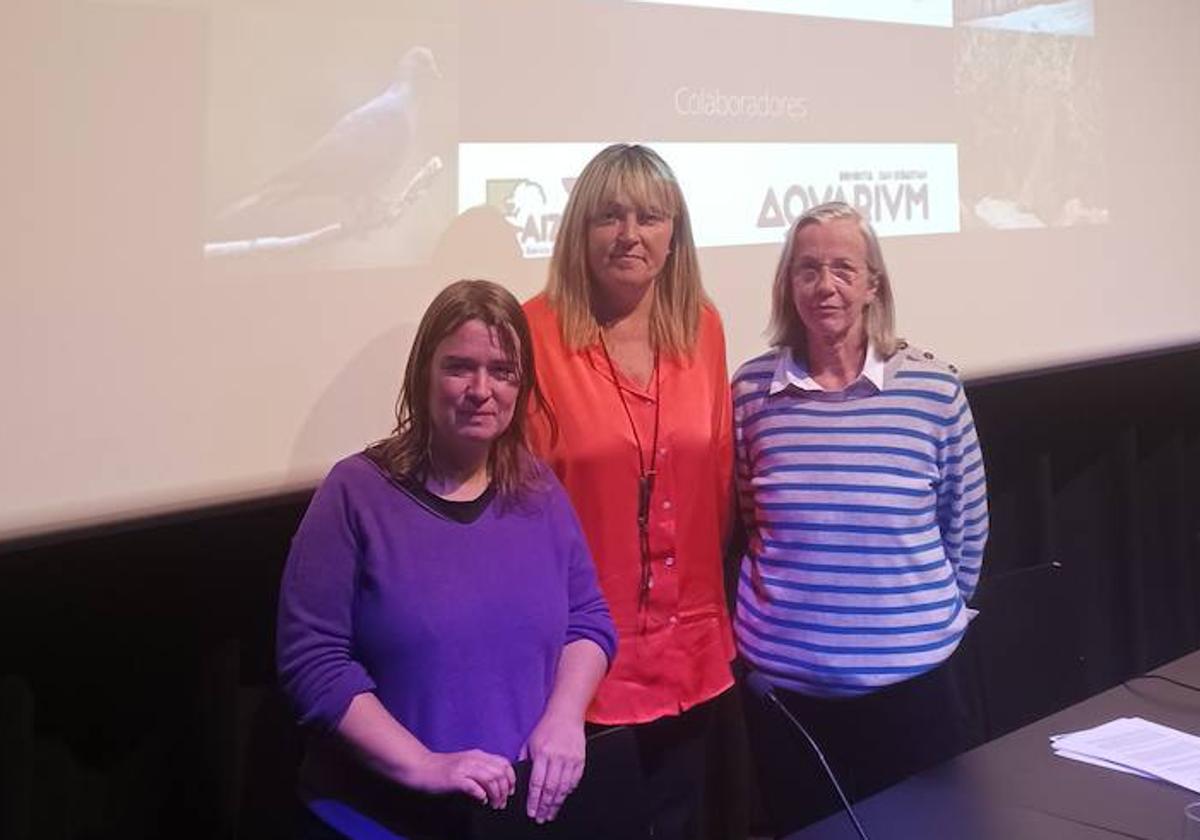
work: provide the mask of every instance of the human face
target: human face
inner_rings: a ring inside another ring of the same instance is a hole
[[[793,304],[806,330],[809,342],[817,341],[829,344],[866,339],[865,309],[876,297],[876,283],[867,266],[865,239],[855,219],[836,219],[828,222],[808,224],[796,232],[790,270]]]
[[[612,200],[601,205],[589,221],[587,255],[592,281],[606,302],[618,307],[638,302],[662,272],[670,251],[673,232],[673,218],[662,209],[638,207],[626,195],[619,195]]]
[[[434,449],[455,460],[478,455],[481,448],[487,449],[509,427],[520,387],[520,377],[517,361],[506,353],[495,329],[478,320],[468,320],[441,341],[433,354],[430,382],[430,407]]]

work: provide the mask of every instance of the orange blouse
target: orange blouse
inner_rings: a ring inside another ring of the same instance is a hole
[[[615,383],[601,345],[570,352],[563,343],[557,319],[543,294],[524,304],[533,335],[538,381],[553,410],[559,435],[553,443],[545,418],[534,410],[529,428],[531,449],[548,463],[567,490],[588,540],[619,637],[618,653],[589,710],[588,720],[601,724],[638,723],[678,713],[719,694],[733,683],[729,663],[735,652],[724,594],[721,554],[731,515],[732,445],[731,402],[721,321],[712,306],[703,307],[696,348],[690,357],[661,356],[658,394],[653,379],[643,388],[619,373]],[[657,400],[661,398],[655,483],[649,511],[651,586],[647,605],[640,611],[641,554],[637,521],[639,463],[634,435],[617,391],[618,383],[628,405],[649,466]]]

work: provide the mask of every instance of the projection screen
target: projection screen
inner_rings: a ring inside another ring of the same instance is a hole
[[[646,0],[426,0],[15,0],[0,12],[6,128],[0,148],[4,177],[0,355],[5,389],[0,455],[0,540],[311,486],[335,459],[389,432],[400,374],[419,314],[445,282],[469,275],[499,279],[524,299],[541,289],[563,205],[582,164],[608,141],[650,142],[676,168],[692,212],[707,290],[725,320],[731,368],[762,349],[770,280],[788,222],[813,203],[839,197],[867,211],[880,231],[896,292],[900,334],[955,364],[971,379],[1200,341],[1200,285],[1195,278],[1200,5],[1190,0]]]

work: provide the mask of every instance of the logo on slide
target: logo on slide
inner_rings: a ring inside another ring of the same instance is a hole
[[[524,257],[538,257],[549,256],[562,218],[561,210],[548,203],[546,189],[537,181],[527,178],[507,178],[503,179],[487,179],[486,184],[486,202],[500,212],[508,223],[516,229],[516,235]],[[568,196],[576,177],[560,178],[563,190]]]
[[[925,172],[897,170],[893,171],[842,173],[842,183],[820,185],[795,183],[782,187],[768,186],[756,223],[759,228],[787,227],[798,217],[813,207],[829,201],[840,201],[854,206],[875,225],[894,222],[928,221],[930,217],[930,194]]]
[[[955,144],[753,143],[709,142],[705,143],[653,142],[654,146],[672,165],[688,201],[696,243],[700,248],[779,243],[782,231],[800,214],[823,201],[842,200],[860,208],[883,236],[948,233],[959,230],[957,151]],[[485,203],[496,209],[508,222],[525,258],[550,256],[575,179],[603,143],[472,143],[459,145],[459,211]]]

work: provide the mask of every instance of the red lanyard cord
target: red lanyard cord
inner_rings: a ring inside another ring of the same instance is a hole
[[[619,380],[616,367],[601,332],[600,338],[601,346],[622,406],[626,415],[636,446],[638,458],[638,498],[637,521],[641,561],[639,595],[639,612],[647,606],[651,585],[650,539],[649,523],[650,507],[655,483],[661,408],[661,390],[659,353],[656,347],[654,355],[655,414],[649,468],[647,469],[642,443],[630,409]]]

